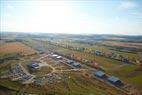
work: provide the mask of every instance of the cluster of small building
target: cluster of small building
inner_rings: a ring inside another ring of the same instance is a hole
[[[63,59],[63,57],[57,54],[52,54],[51,57],[55,59],[61,59],[59,60]]]
[[[124,62],[128,64],[132,64],[133,63],[132,60],[131,60],[127,57],[122,55],[111,53],[107,53],[97,50],[94,52],[89,51],[91,52],[86,52],[88,53],[94,54],[98,56],[102,56],[116,60]],[[82,52],[85,52],[86,49],[87,51],[87,48],[80,47],[76,47],[68,45],[63,45],[56,43],[50,42],[51,44],[57,46],[70,49],[70,50],[74,50]]]
[[[124,83],[117,77],[113,76],[109,76],[105,74],[106,73],[100,70],[96,72],[95,71],[94,75],[99,78],[105,81],[106,81],[111,84],[118,87],[123,87],[124,85]],[[81,67],[80,63],[77,62],[73,60],[66,58],[66,64],[69,65],[74,68],[81,68]],[[52,57],[56,59],[58,59],[58,56],[62,58],[63,59],[65,58],[63,57],[58,54],[52,54]],[[101,56],[99,55],[102,55],[101,52],[100,53],[98,50],[97,55]],[[94,64],[98,66],[98,64],[96,63]]]
[[[60,60],[64,60],[66,64],[72,67],[73,68],[81,68],[81,67],[80,63],[70,59],[64,57],[58,54],[53,54],[50,56],[54,59]]]
[[[106,57],[112,59],[124,62],[128,64],[132,64],[133,62],[127,57],[119,54],[111,53],[107,53],[97,50],[94,52],[95,55],[100,56]]]
[[[104,73],[106,72],[100,71],[98,71],[94,73],[95,76],[103,80],[105,80],[114,85],[118,87],[120,87],[124,86],[124,84],[118,77],[112,76],[108,76]]]
[[[9,76],[12,81],[17,81],[18,80],[22,82],[22,84],[27,84],[33,82],[33,78],[36,76],[29,74],[31,73],[28,73],[24,67],[20,64],[16,64],[12,66],[11,65],[10,74]]]
[[[69,65],[70,65],[74,68],[81,68],[81,67],[80,63],[76,62],[77,61],[69,60],[69,59],[65,62]]]

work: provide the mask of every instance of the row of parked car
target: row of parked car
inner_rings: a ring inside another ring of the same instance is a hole
[[[34,76],[29,73],[23,68],[21,64],[16,64],[12,66],[11,67],[10,72],[10,76],[11,80],[15,81],[20,80],[23,84],[30,83],[34,77]]]

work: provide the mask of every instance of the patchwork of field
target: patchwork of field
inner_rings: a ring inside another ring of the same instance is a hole
[[[0,54],[4,54],[15,53],[21,53],[23,55],[28,55],[36,53],[37,51],[30,47],[26,46],[26,45],[19,42],[12,42],[8,43],[5,43],[1,45],[0,46]]]
[[[0,54],[19,53],[23,55],[30,55],[30,56],[25,56],[23,59],[23,65],[26,69],[26,66],[32,63],[32,60],[37,60],[41,55],[39,54],[35,55],[31,55],[32,54],[38,53],[35,49],[43,50],[46,54],[48,50],[50,50],[56,52],[56,51],[62,53],[66,55],[74,55],[75,58],[79,60],[83,60],[83,59],[98,63],[99,65],[103,67],[104,71],[109,75],[113,75],[118,77],[123,81],[126,83],[130,84],[137,88],[140,92],[142,88],[142,80],[141,82],[142,76],[142,68],[139,64],[135,63],[131,65],[129,64],[124,63],[120,61],[115,60],[106,58],[101,56],[97,56],[92,54],[87,53],[78,51],[56,46],[48,43],[49,42],[43,41],[38,41],[30,39],[24,43],[24,44],[20,42],[16,42],[4,43],[0,46]],[[52,95],[56,95],[54,94],[61,95],[125,95],[125,94],[111,86],[106,84],[103,82],[99,80],[85,77],[82,75],[78,73],[74,73],[68,72],[69,73],[64,73],[63,76],[64,78],[60,81],[54,84],[47,84],[41,87],[33,85],[22,85],[18,82],[13,82],[6,79],[7,80],[0,79],[0,85],[4,86],[10,89],[14,89],[13,95],[19,93],[30,93],[34,94],[35,93],[45,95],[47,94]],[[112,52],[126,56],[127,56],[132,59],[133,58],[141,58],[141,54],[138,55],[138,54],[123,52],[112,50],[108,47],[103,46],[99,46],[98,44],[91,45],[73,42],[65,40],[57,40],[56,42],[73,46],[78,47],[84,47],[91,51],[99,50],[105,52]],[[52,65],[55,69],[59,71],[62,70],[68,70],[72,68],[60,62],[53,61],[51,58],[45,57],[47,58],[43,58],[43,62],[44,61],[50,65]],[[34,72],[33,74],[40,76],[53,71],[49,66],[41,68],[38,72]],[[113,43],[109,42],[107,43],[113,45],[118,46],[126,46],[131,47],[131,43],[127,44],[117,43]],[[135,43],[133,47],[137,46],[137,48],[141,48],[141,44]],[[1,66],[0,70],[1,71],[3,70]],[[3,65],[7,66],[6,64],[2,64]],[[22,59],[19,61],[22,62]]]
[[[123,42],[109,41],[104,41],[100,44],[104,45],[115,46],[124,47],[128,47],[137,48],[141,48],[142,47],[142,43],[133,43],[127,42]]]

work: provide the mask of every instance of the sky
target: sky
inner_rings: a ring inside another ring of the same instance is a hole
[[[79,34],[111,34],[132,35],[142,35],[142,0],[0,0],[0,31],[7,32],[19,32],[40,33],[60,33]]]

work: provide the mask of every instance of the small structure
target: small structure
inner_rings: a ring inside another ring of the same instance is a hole
[[[55,58],[59,56],[57,54],[53,54],[52,57]]]
[[[55,59],[62,59],[62,56],[60,56],[56,54],[52,54],[52,56],[51,57]]]
[[[117,86],[123,86],[123,84],[120,79],[114,76],[112,76],[108,78],[108,81],[114,85]]]
[[[72,66],[74,68],[81,68],[81,67],[80,63],[76,62],[72,60],[68,60],[66,61],[68,65]]]
[[[95,71],[95,76],[97,76],[99,78],[105,79],[106,77],[105,73],[102,71],[97,71],[96,73]]]
[[[33,63],[32,65],[31,63],[31,68],[34,69],[39,69],[40,68],[39,64],[35,63]]]
[[[74,62],[73,65],[75,68],[80,68],[81,67],[80,63],[76,62]]]
[[[38,78],[37,80],[37,77],[34,81],[34,84],[38,86],[41,86],[45,84],[45,78],[44,77],[42,78]]]
[[[57,56],[56,59],[62,59],[62,56]]]
[[[67,64],[71,64],[70,65],[74,63],[74,61],[72,60],[67,60]]]
[[[97,50],[95,51],[95,55],[100,56],[102,56],[102,52]]]
[[[99,70],[100,68],[99,64],[95,62],[92,63],[95,68]]]
[[[127,58],[124,58],[123,61],[124,62],[128,64],[132,64],[132,61]]]

